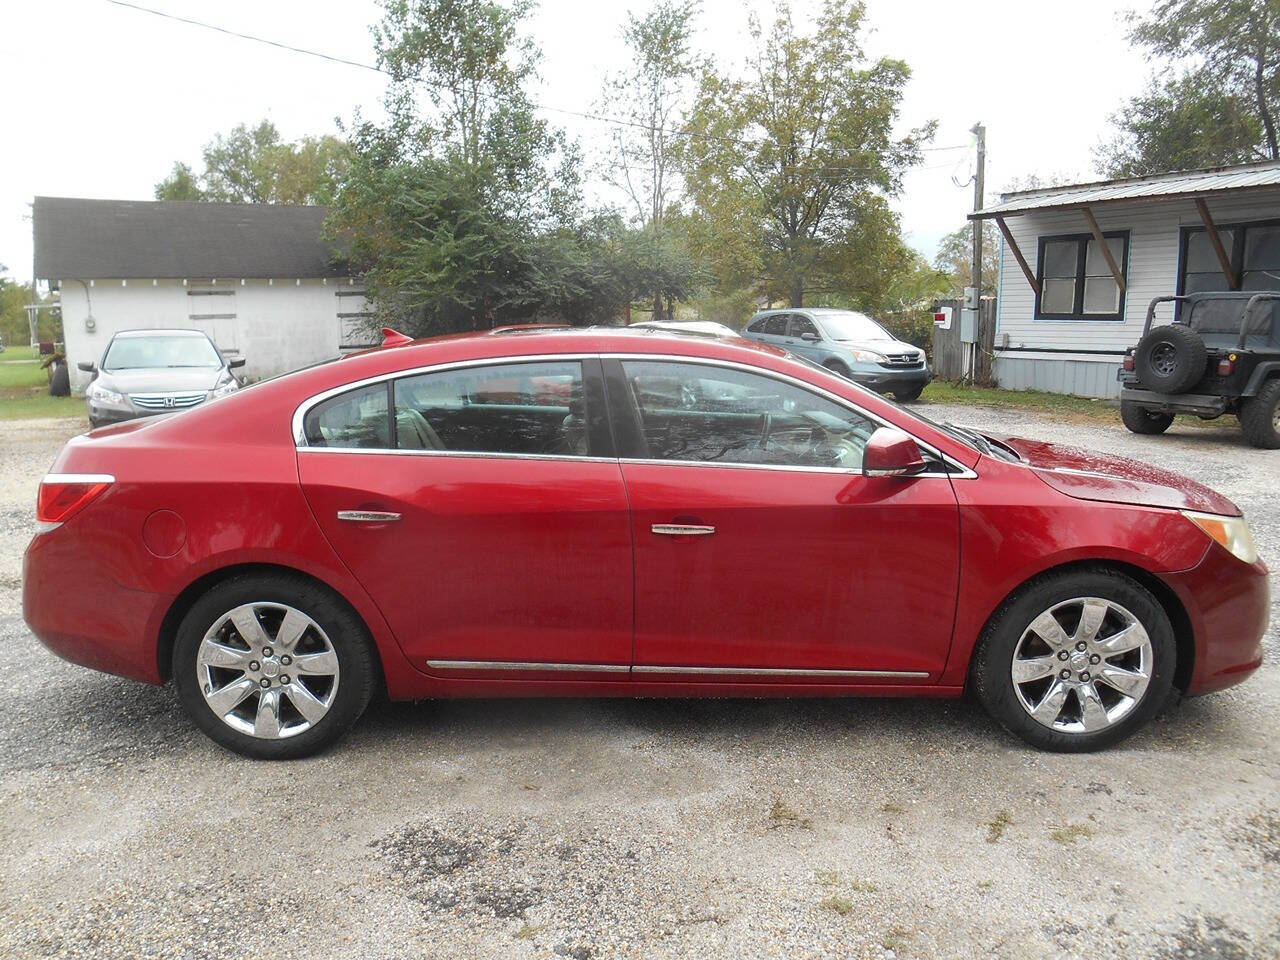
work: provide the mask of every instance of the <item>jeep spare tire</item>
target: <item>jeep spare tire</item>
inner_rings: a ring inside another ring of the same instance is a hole
[[[1160,393],[1173,394],[1184,392],[1199,381],[1205,373],[1207,354],[1205,344],[1199,335],[1184,325],[1171,324],[1153,328],[1139,341],[1135,353],[1135,367],[1139,381],[1149,389]]]

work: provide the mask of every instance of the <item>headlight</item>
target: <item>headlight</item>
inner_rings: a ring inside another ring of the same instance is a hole
[[[882,363],[886,361],[886,357],[873,351],[861,350],[852,350],[851,352],[855,360],[859,362]]]
[[[225,381],[217,383],[211,392],[211,397],[216,399],[230,394],[239,388],[239,384],[233,377]]]
[[[1240,516],[1229,516],[1183,511],[1183,515],[1193,522],[1210,537],[1243,562],[1252,564],[1258,559],[1257,550],[1246,521]]]
[[[126,399],[123,394],[108,389],[102,386],[99,383],[95,382],[89,386],[87,393],[88,397],[101,403],[113,405],[123,405]]]

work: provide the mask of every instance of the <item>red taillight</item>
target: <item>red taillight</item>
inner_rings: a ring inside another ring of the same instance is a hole
[[[1228,358],[1223,358],[1218,361],[1217,368],[1217,372],[1219,376],[1230,376],[1234,371],[1234,363],[1232,359]]]
[[[1130,372],[1135,371],[1135,359],[1133,354],[1126,354],[1123,359],[1122,364],[1124,370]]]
[[[57,524],[66,520],[104,492],[115,481],[113,476],[102,474],[49,474],[44,477],[39,488],[37,504],[37,518],[40,523]]]

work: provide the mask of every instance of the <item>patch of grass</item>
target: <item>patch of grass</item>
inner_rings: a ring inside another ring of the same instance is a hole
[[[1092,837],[1095,832],[1093,828],[1082,824],[1069,824],[1051,832],[1050,836],[1056,842],[1063,845],[1070,845],[1075,843],[1080,839]]]
[[[985,880],[979,882],[977,886],[980,891],[986,891],[990,889],[994,886],[994,881],[989,880]]]
[[[42,369],[38,361],[32,360],[8,360],[0,359],[0,388],[47,387],[49,380],[46,370]]]
[[[964,404],[1035,410],[1053,413],[1079,415],[1103,418],[1118,418],[1117,407],[1105,400],[1078,397],[1032,390],[1008,390],[990,387],[978,387],[942,381],[934,381],[926,387],[921,397],[922,402],[931,403]]]
[[[868,880],[855,878],[849,881],[848,886],[851,890],[861,893],[874,893],[879,890],[876,884]]]
[[[896,953],[905,949],[910,933],[907,929],[899,925],[895,925],[883,933],[880,939],[881,946],[887,950],[892,950]]]
[[[7,395],[0,395],[0,421],[9,420],[63,418],[78,418],[87,419],[87,407],[84,399],[80,397],[55,397],[48,395],[46,386],[43,390],[29,392],[24,395],[13,396],[14,391],[6,391]]]
[[[816,878],[821,885],[829,887],[843,886],[857,893],[874,893],[878,891],[877,885],[871,881],[859,878],[854,878],[846,882],[839,872],[819,869],[814,871]]]
[[[841,916],[845,916],[851,913],[854,908],[854,904],[846,898],[839,896],[833,895],[821,901],[820,906]]]
[[[531,940],[539,932],[544,929],[546,925],[533,926],[526,921],[515,935],[517,939],[524,940]]]
[[[889,802],[886,802],[880,806],[880,812],[888,814],[897,815],[905,813],[905,808],[897,804]]]
[[[843,882],[839,872],[820,869],[815,871],[815,876],[819,883],[825,886],[835,886]]]
[[[807,829],[812,829],[812,821],[808,818],[804,818],[780,797],[775,797],[768,816],[770,829],[785,826],[795,826]]]
[[[1004,834],[1008,826],[1012,825],[1012,818],[1008,811],[1001,811],[997,817],[987,824],[987,832],[986,843],[993,844],[1000,840]]]

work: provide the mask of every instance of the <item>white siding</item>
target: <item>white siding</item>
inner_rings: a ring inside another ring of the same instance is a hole
[[[204,282],[173,280],[132,279],[126,280],[97,280],[87,289],[79,280],[61,282],[64,336],[74,389],[82,392],[90,378],[75,366],[80,361],[98,362],[113,333],[124,329],[169,327],[202,329],[229,342],[217,344],[223,351],[247,360],[241,373],[252,381],[331,357],[338,353],[341,324],[337,314],[357,298],[339,298],[336,291],[359,289],[342,280],[260,280]],[[236,292],[232,297],[188,297],[188,290],[218,289],[225,285]],[[211,323],[192,320],[192,314],[235,312],[234,320]],[[96,329],[88,332],[85,323],[90,302]],[[217,309],[196,301],[219,300]]]
[[[1155,297],[1176,294],[1180,227],[1201,225],[1199,216],[1191,199],[1177,199],[1166,202],[1094,208],[1094,212],[1102,231],[1129,229],[1130,235],[1125,321],[1038,321],[1034,319],[1034,295],[1015,258],[1002,240],[1001,274],[996,333],[997,353],[1007,333],[1010,348],[1104,350],[1120,353],[1138,340],[1149,302]],[[1040,212],[1006,219],[1006,223],[1033,271],[1037,268],[1039,237],[1090,232],[1080,211]],[[1210,199],[1209,210],[1218,224],[1280,217],[1280,198],[1268,199]],[[1157,322],[1169,320],[1171,314],[1169,306],[1157,311]]]

